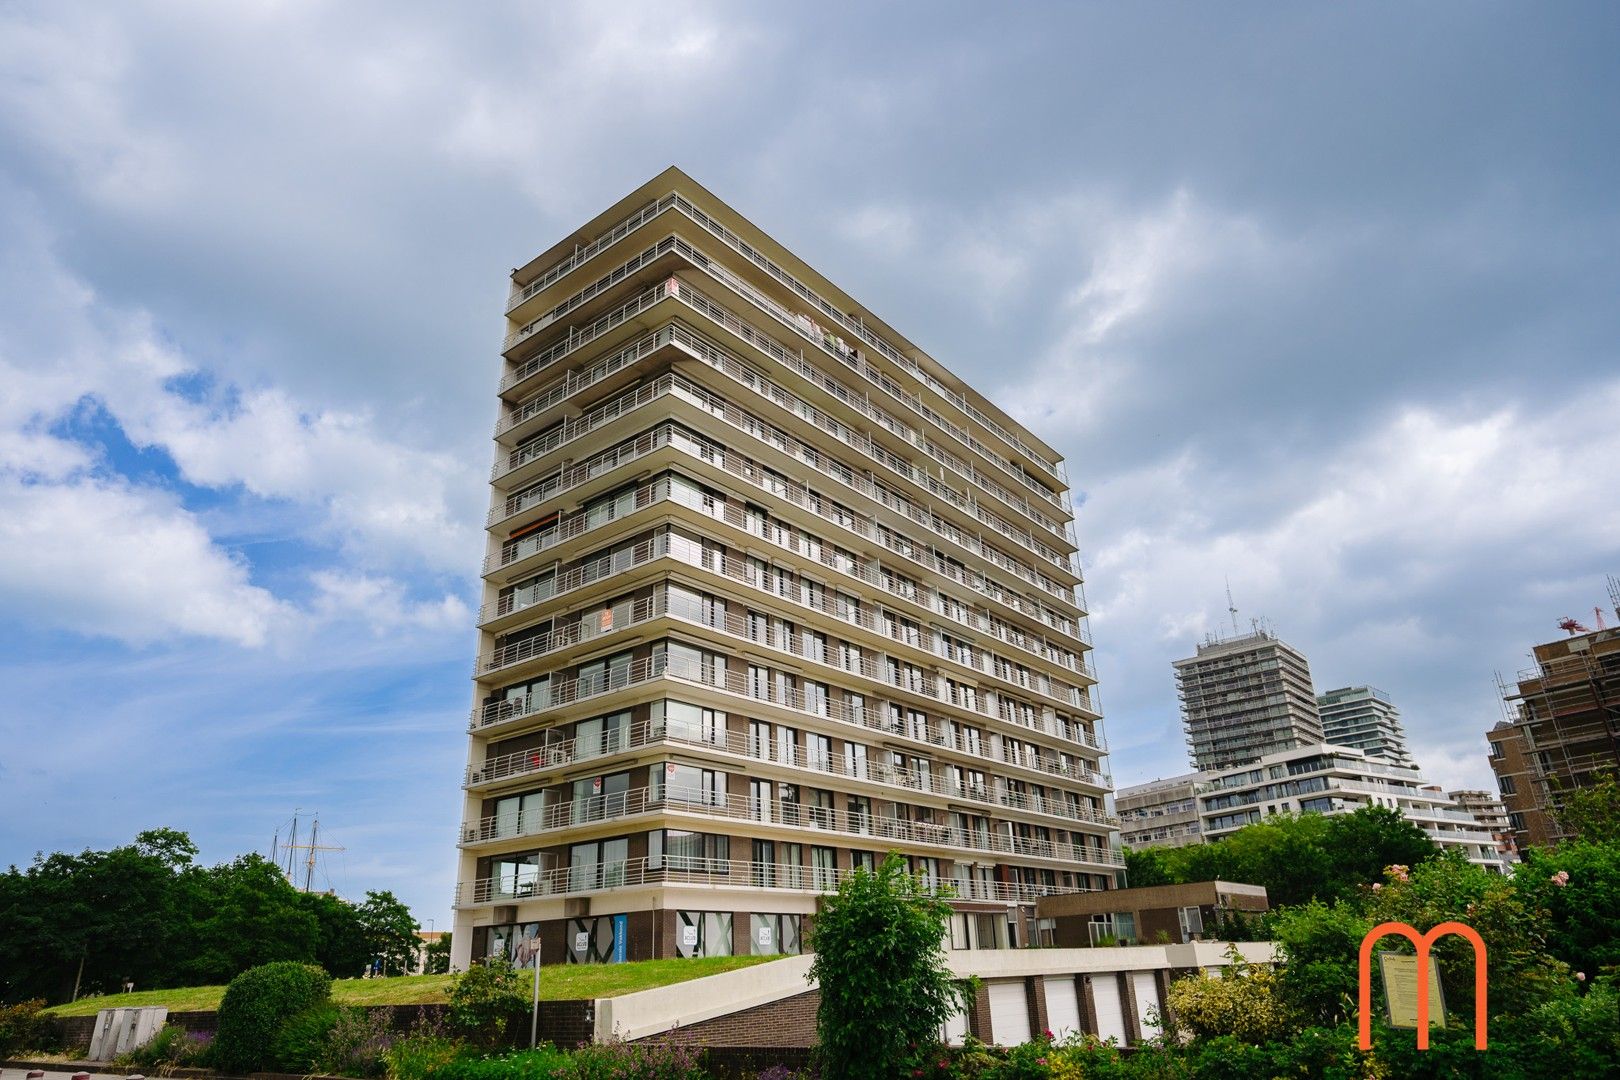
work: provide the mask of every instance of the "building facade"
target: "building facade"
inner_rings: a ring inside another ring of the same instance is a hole
[[[1209,774],[1195,773],[1117,789],[1116,809],[1120,822],[1122,844],[1129,849],[1151,846],[1171,847],[1202,842],[1202,836],[1196,796],[1207,787]]]
[[[1589,784],[1597,777],[1620,768],[1620,628],[1581,632],[1533,647],[1536,666],[1520,673],[1513,688],[1505,689],[1504,700],[1511,717],[1489,732],[1490,760],[1519,848],[1554,844],[1570,835],[1556,817],[1564,791]]]
[[[1317,702],[1325,740],[1329,744],[1356,748],[1373,757],[1412,767],[1417,767],[1407,746],[1399,711],[1384,691],[1368,686],[1338,688],[1318,695]]]
[[[1318,743],[1275,753],[1247,766],[1198,773],[1118,790],[1119,805],[1141,806],[1144,787],[1161,792],[1194,792],[1197,841],[1160,837],[1135,818],[1122,820],[1122,830],[1129,847],[1173,846],[1188,842],[1214,842],[1276,813],[1349,813],[1366,806],[1382,806],[1397,810],[1441,847],[1459,847],[1472,862],[1500,872],[1506,864],[1490,829],[1438,787],[1428,783],[1416,769],[1373,758],[1356,749]]]
[[[893,849],[929,881],[952,884],[960,898],[954,935],[968,945],[1022,944],[1029,936],[1036,896],[1113,887],[1121,859],[1117,848],[1064,469],[1057,454],[807,265],[678,170],[669,169],[515,272],[507,312],[467,771],[454,940],[456,966],[497,952],[547,963],[800,951],[820,894]]]
[[[1517,838],[1504,803],[1493,793],[1482,790],[1457,790],[1448,793],[1449,797],[1463,810],[1473,815],[1476,820],[1490,832],[1496,841],[1498,851],[1507,862],[1518,862]]]
[[[1220,770],[1251,763],[1267,755],[1325,740],[1307,660],[1303,655],[1262,628],[1251,633],[1228,638],[1213,637],[1198,645],[1195,656],[1173,662],[1186,736],[1195,770]]]

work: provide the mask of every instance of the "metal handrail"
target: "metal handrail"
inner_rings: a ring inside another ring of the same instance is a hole
[[[833,890],[856,871],[846,869],[810,867],[788,864],[664,855],[536,871],[531,878],[516,874],[458,882],[452,902],[456,908],[485,904],[516,903],[531,899],[648,885],[700,885],[706,887],[766,888],[822,892]],[[992,882],[973,879],[936,880],[925,883],[930,893],[969,901],[1031,902],[1042,896],[1076,894],[1094,890],[1076,886],[1052,886],[1013,882]]]

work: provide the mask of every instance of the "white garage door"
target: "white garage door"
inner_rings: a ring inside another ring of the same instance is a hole
[[[1028,1041],[1031,1036],[1026,989],[1023,981],[989,982],[988,991],[993,1041],[1001,1046],[1013,1046]]]
[[[947,1018],[943,1026],[942,1039],[947,1045],[958,1046],[963,1044],[969,1029],[967,1012],[960,1009]]]
[[[1079,1000],[1075,980],[1071,977],[1048,977],[1044,982],[1046,997],[1048,1024],[1055,1038],[1059,1040],[1081,1031]]]
[[[1150,1011],[1156,1016],[1159,1011],[1157,984],[1152,972],[1134,972],[1132,976],[1140,1030],[1144,1039],[1154,1037],[1160,1033],[1160,1025],[1156,1020],[1150,1019]]]
[[[1107,973],[1092,976],[1093,999],[1097,1015],[1098,1027],[1098,1037],[1105,1040],[1113,1037],[1120,1046],[1127,1045],[1128,1039],[1118,979],[1113,973]]]

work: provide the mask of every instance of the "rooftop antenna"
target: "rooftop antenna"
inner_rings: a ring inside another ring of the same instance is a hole
[[[1234,604],[1230,587],[1229,574],[1226,577],[1226,595],[1228,602],[1228,610],[1231,620],[1234,637],[1238,634],[1238,624],[1237,617],[1238,611]]]

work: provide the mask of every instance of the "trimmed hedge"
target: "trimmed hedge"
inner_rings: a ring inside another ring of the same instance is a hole
[[[246,1072],[263,1070],[275,1064],[276,1041],[289,1021],[320,1006],[330,1004],[331,977],[319,966],[292,961],[282,961],[249,969],[234,978],[227,987],[218,1011],[218,1031],[214,1048],[216,1065],[225,1072]]]

